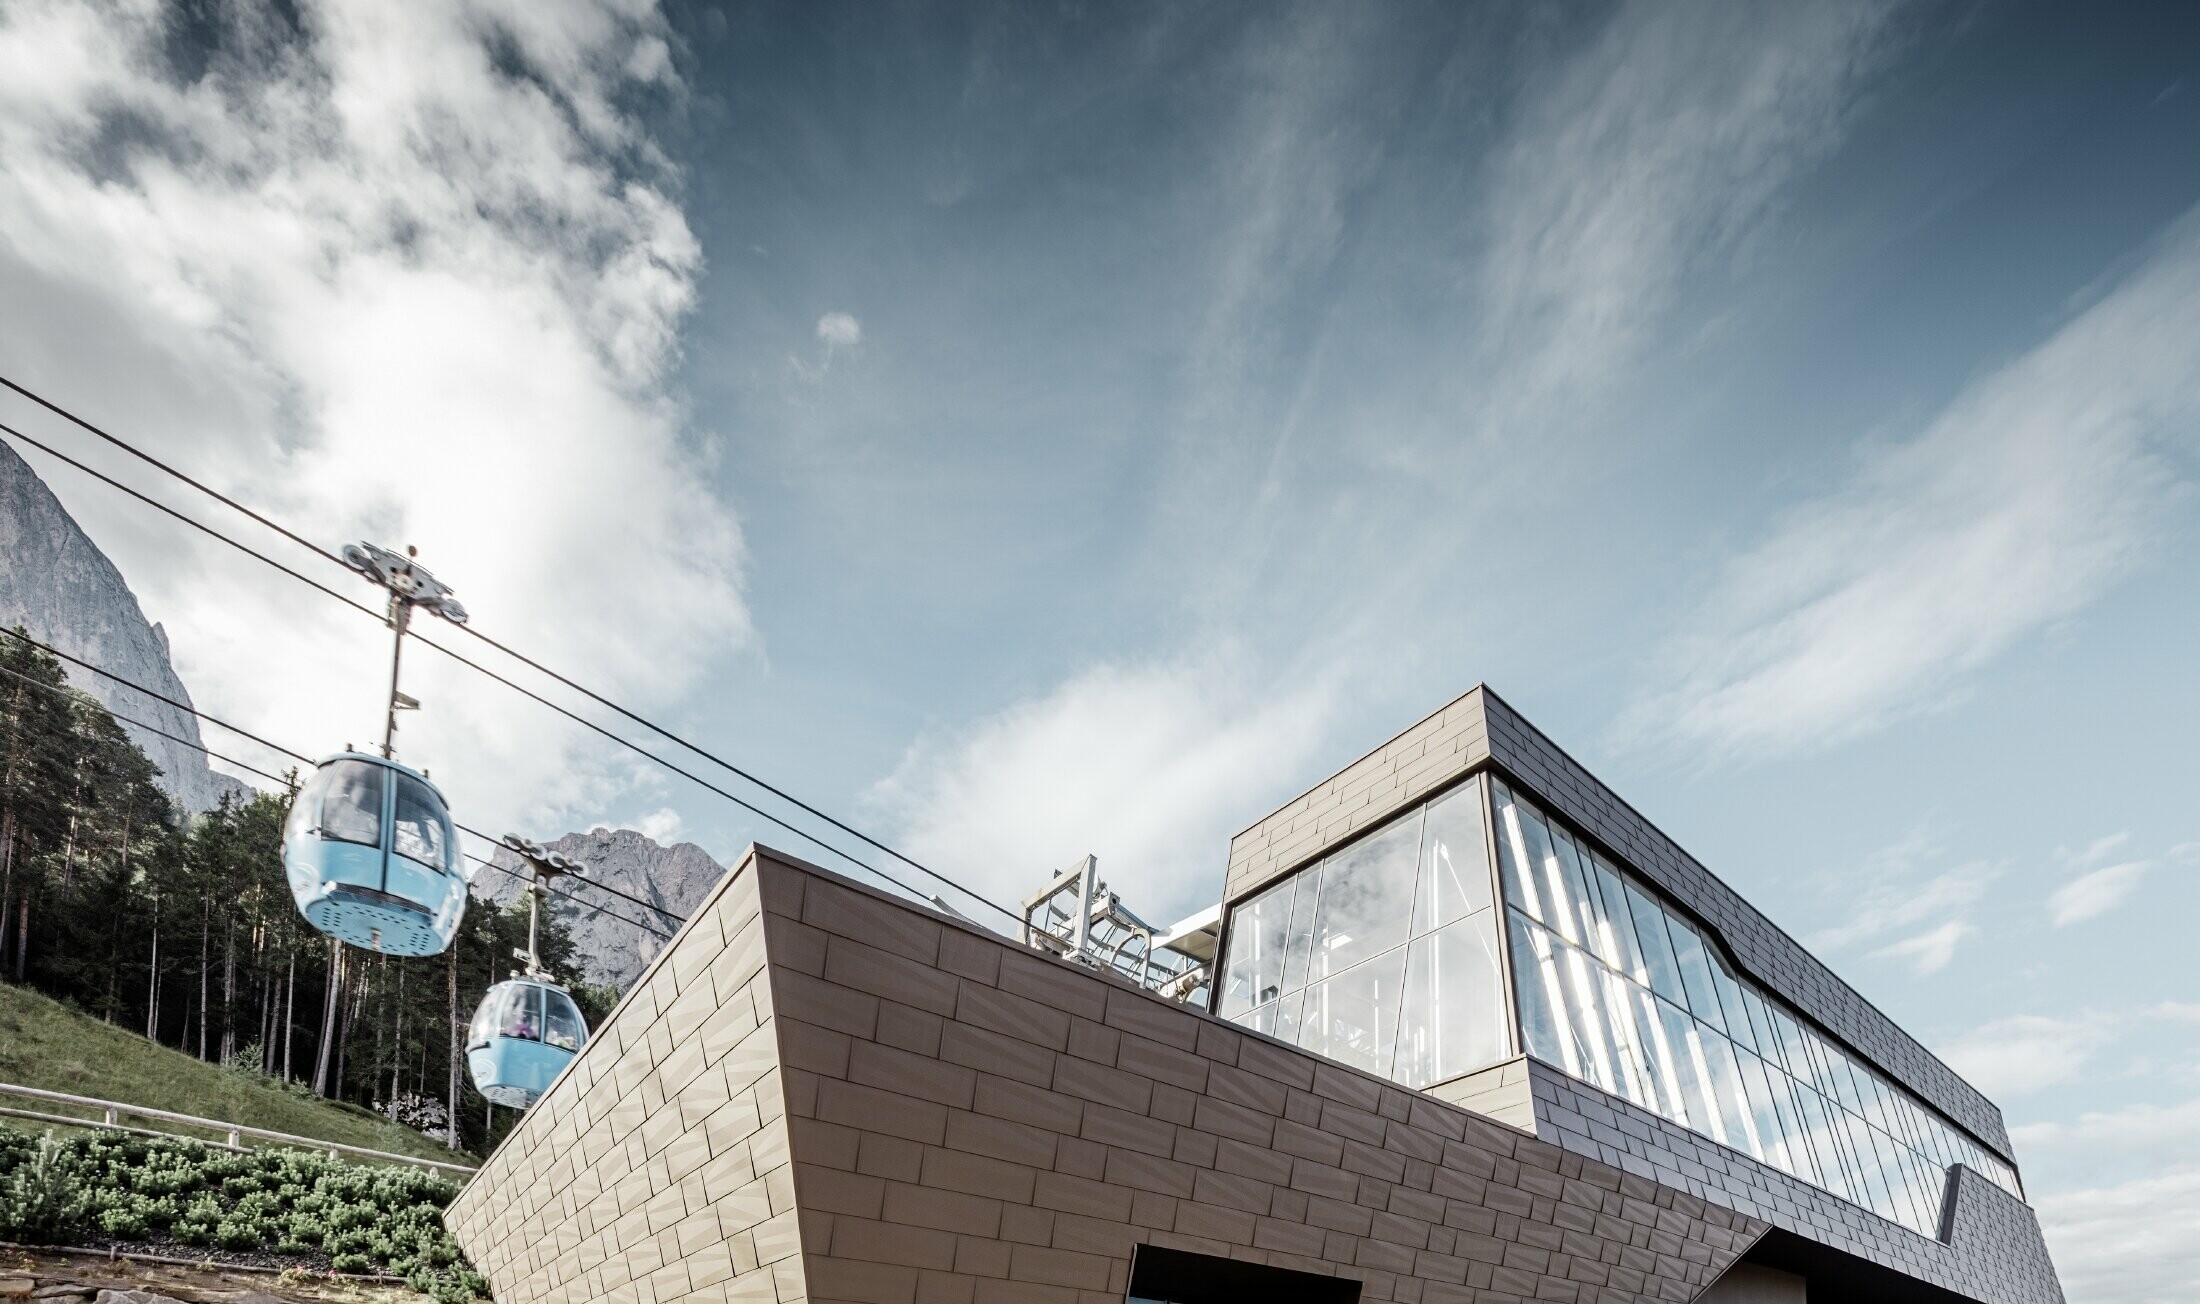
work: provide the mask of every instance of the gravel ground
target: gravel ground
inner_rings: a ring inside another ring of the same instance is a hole
[[[0,1249],[0,1304],[27,1298],[38,1304],[92,1304],[102,1291],[111,1292],[101,1304],[360,1304],[421,1304],[426,1298],[397,1285],[344,1278],[290,1266],[282,1255],[233,1255],[231,1265],[184,1266],[133,1262],[123,1251],[116,1258],[45,1251]],[[284,1273],[237,1271],[237,1262],[256,1260],[254,1266],[286,1266]],[[169,1248],[133,1241],[140,1253],[168,1254]],[[184,1246],[182,1257],[205,1258],[203,1247]]]

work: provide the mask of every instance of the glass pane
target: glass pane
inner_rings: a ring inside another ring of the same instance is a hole
[[[1701,939],[1690,925],[1675,917],[1669,917],[1667,922],[1691,1010],[1700,1018],[1723,1031],[1724,1023],[1711,973],[1712,966]]]
[[[1601,858],[1592,856],[1588,862],[1592,886],[1596,890],[1603,916],[1596,949],[1617,971],[1633,982],[1648,987],[1650,981],[1638,940],[1626,892],[1616,871]]]
[[[1412,943],[1405,973],[1405,992],[1395,1079],[1415,1089],[1448,1080],[1501,1059],[1509,1053],[1509,1037],[1493,910],[1485,910]]]
[[[1749,1020],[1740,985],[1713,956],[1713,979],[1725,1017],[1725,1025],[1731,1038],[1738,1044],[1754,1050],[1757,1045]]]
[[[1641,991],[1617,974],[1598,966],[1597,971],[1622,1091],[1630,1100],[1654,1112],[1663,1112],[1650,1056],[1640,1038],[1635,1016],[1634,992]]]
[[[1787,1152],[1786,1139],[1791,1130],[1778,1109],[1778,1097],[1772,1090],[1763,1061],[1753,1053],[1737,1048],[1736,1059],[1758,1137],[1764,1151],[1763,1158],[1774,1166],[1792,1174],[1797,1172],[1794,1162]]]
[[[1508,912],[1515,972],[1515,994],[1527,1052],[1578,1077],[1581,1070],[1569,1037],[1561,1035],[1562,1000],[1552,939],[1546,931],[1526,921],[1518,912]]]
[[[1549,899],[1556,908],[1558,902],[1565,902],[1568,939],[1584,946],[1594,946],[1600,913],[1587,880],[1579,849],[1569,834],[1554,824],[1549,829],[1553,854],[1545,863],[1546,879],[1550,886]]]
[[[1312,946],[1313,922],[1320,894],[1320,874],[1311,871],[1300,875],[1300,884],[1291,908],[1289,928],[1285,943],[1281,989],[1287,993],[1304,987]]]
[[[1853,1200],[1853,1192],[1846,1178],[1845,1166],[1834,1141],[1823,1100],[1817,1093],[1806,1086],[1798,1084],[1795,1093],[1806,1125],[1808,1141],[1821,1175],[1821,1185],[1831,1192]]]
[[[1798,1023],[1781,1008],[1767,1005],[1776,1030],[1779,1052],[1778,1059],[1783,1062],[1792,1076],[1807,1085],[1813,1078],[1813,1072],[1805,1050],[1803,1034]]]
[[[1873,1129],[1873,1140],[1880,1152],[1882,1168],[1888,1175],[1896,1196],[1896,1206],[1901,1215],[1900,1221],[1914,1229],[1920,1229],[1925,1221],[1923,1193],[1916,1180],[1915,1170],[1910,1162],[1909,1153],[1884,1132]]]
[[[1546,916],[1533,868],[1538,862],[1531,859],[1524,832],[1520,806],[1504,783],[1493,781],[1493,808],[1497,820],[1496,839],[1503,890],[1508,901],[1523,911],[1529,918],[1541,921]]]
[[[1586,1080],[1603,1089],[1617,1092],[1619,1081],[1612,1059],[1601,993],[1592,973],[1602,968],[1577,948],[1560,945],[1561,976],[1566,1015],[1565,1024],[1571,1031]]]
[[[1282,991],[1286,936],[1295,892],[1304,884],[1311,886],[1317,876],[1308,871],[1274,886],[1232,911],[1229,948],[1225,966],[1225,981],[1217,1012],[1230,1019],[1271,1000]]]
[[[1414,930],[1416,936],[1439,929],[1491,905],[1491,885],[1487,861],[1483,812],[1479,781],[1471,781],[1427,806]]]
[[[1666,916],[1662,907],[1630,881],[1626,889],[1651,987],[1658,995],[1685,1008],[1686,994],[1680,978],[1678,966],[1666,928]]]
[[[1549,828],[1538,811],[1524,802],[1517,802],[1515,807],[1527,854],[1524,864],[1534,882],[1543,907],[1543,922],[1567,942],[1580,942],[1578,915],[1574,904],[1576,897],[1565,880],[1556,855]]]
[[[1316,914],[1308,983],[1339,973],[1407,940],[1419,855],[1420,811],[1416,811],[1325,860],[1321,868],[1321,897]]]
[[[1789,1155],[1798,1176],[1828,1190],[1836,1189],[1825,1174],[1813,1147],[1808,1120],[1801,1107],[1799,1090],[1791,1078],[1771,1064],[1766,1064],[1767,1077],[1774,1094],[1774,1102],[1786,1132]]]
[[[1869,1139],[1869,1129],[1857,1115],[1845,1109],[1836,1111],[1849,1147],[1848,1154],[1857,1164],[1867,1207],[1885,1216],[1892,1216],[1891,1200],[1884,1176],[1880,1170],[1877,1155]]]
[[[523,983],[508,988],[502,1007],[500,1035],[509,1038],[540,1041],[542,1021],[540,994],[542,989]]]
[[[1726,1141],[1723,1124],[1713,1103],[1707,1083],[1708,1071],[1694,1021],[1683,1010],[1660,1001],[1658,1008],[1660,1018],[1672,1055],[1680,1092],[1688,1113],[1690,1126],[1722,1143]]]
[[[1945,1194],[1945,1170],[1940,1168],[1921,1155],[1911,1152],[1908,1159],[1913,1175],[1913,1185],[1921,1194],[1921,1225],[1918,1229],[1922,1235],[1938,1237]]]
[[[501,998],[494,1001],[487,994],[477,1007],[469,1027],[467,1042],[469,1047],[483,1045],[488,1042],[496,1025]]]
[[[400,855],[439,872],[448,872],[449,850],[452,842],[447,814],[442,803],[427,785],[410,775],[395,772],[394,848]]]
[[[546,1005],[545,1032],[544,1041],[549,1045],[570,1051],[579,1050],[585,1038],[584,1023],[576,1006],[566,993],[545,989],[544,994]]]
[[[1299,1024],[1298,1015],[1304,991],[1294,991],[1238,1017],[1236,1021],[1253,1031],[1268,1035],[1289,1044],[1296,1044]]]
[[[327,767],[328,780],[321,810],[320,828],[323,838],[377,847],[381,845],[381,818],[384,768],[362,761],[339,761]]]
[[[1754,988],[1743,985],[1742,994],[1754,1040],[1761,1054],[1776,1063],[1780,1062],[1778,1037],[1767,1002]]]
[[[1820,1052],[1833,1084],[1833,1094],[1850,1113],[1860,1115],[1863,1109],[1854,1066],[1844,1053],[1828,1042],[1820,1039]]]
[[[1709,1026],[1699,1026],[1698,1030],[1709,1071],[1709,1083],[1721,1116],[1730,1146],[1760,1160],[1765,1158],[1764,1148],[1755,1128],[1754,1116],[1744,1092],[1732,1044]]]
[[[1852,1060],[1852,1069],[1858,1081],[1859,1094],[1864,1104],[1864,1114],[1867,1120],[1892,1135],[1897,1129],[1891,1105],[1891,1093],[1873,1072]]]
[[[1383,1077],[1390,1074],[1396,1045],[1405,950],[1402,947],[1305,989],[1301,1014],[1299,1046]]]
[[[324,792],[331,780],[333,767],[320,767],[307,777],[293,796],[292,803],[285,822],[285,840],[314,831],[322,810]]]
[[[1684,1126],[1697,1126],[1688,1112],[1681,1086],[1680,1070],[1674,1046],[1670,1042],[1660,1015],[1661,1003],[1648,990],[1637,988],[1631,994],[1637,1045],[1642,1047],[1648,1061],[1648,1078],[1658,1097],[1658,1113]]]

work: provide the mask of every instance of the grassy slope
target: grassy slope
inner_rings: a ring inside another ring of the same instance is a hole
[[[473,1162],[467,1155],[452,1156],[440,1143],[349,1104],[303,1099],[285,1093],[274,1083],[230,1072],[81,1014],[28,989],[0,981],[0,1082],[142,1105],[325,1140],[429,1158]],[[0,1105],[68,1114],[68,1109],[5,1096]],[[158,1127],[169,1125],[125,1118],[122,1122]],[[36,1129],[34,1121],[12,1119],[14,1126]]]

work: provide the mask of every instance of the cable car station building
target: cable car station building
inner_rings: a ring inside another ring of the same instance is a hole
[[[1212,1301],[1949,1301],[2058,1304],[2062,1296],[1998,1109],[1485,689],[1477,688],[1242,832],[1230,844],[1209,1012],[758,846],[727,876],[447,1212],[450,1227],[502,1301],[806,1300],[874,1304],[1208,1304]]]

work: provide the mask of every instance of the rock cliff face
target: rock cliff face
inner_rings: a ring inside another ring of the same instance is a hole
[[[169,645],[162,627],[148,621],[120,572],[81,530],[30,466],[9,445],[0,441],[0,629],[21,625],[30,636],[184,703],[192,700],[171,665]],[[185,809],[196,812],[213,808],[223,793],[244,793],[246,785],[210,769],[204,756],[189,747],[130,726],[130,736],[161,772],[161,786]],[[109,709],[193,742],[202,740],[197,720],[188,713],[74,666],[65,666],[71,685],[87,691]]]
[[[669,935],[726,871],[696,844],[682,843],[667,847],[634,830],[601,828],[570,834],[544,845],[589,866],[588,879],[614,886],[673,913],[669,918],[581,884],[561,883],[561,889],[633,919],[646,919]],[[664,940],[604,914],[552,897],[552,914],[570,929],[586,980],[626,990],[665,944]],[[519,898],[522,881],[482,868],[474,882],[475,894],[503,905]],[[524,874],[520,860],[501,849],[494,859],[508,869]]]

